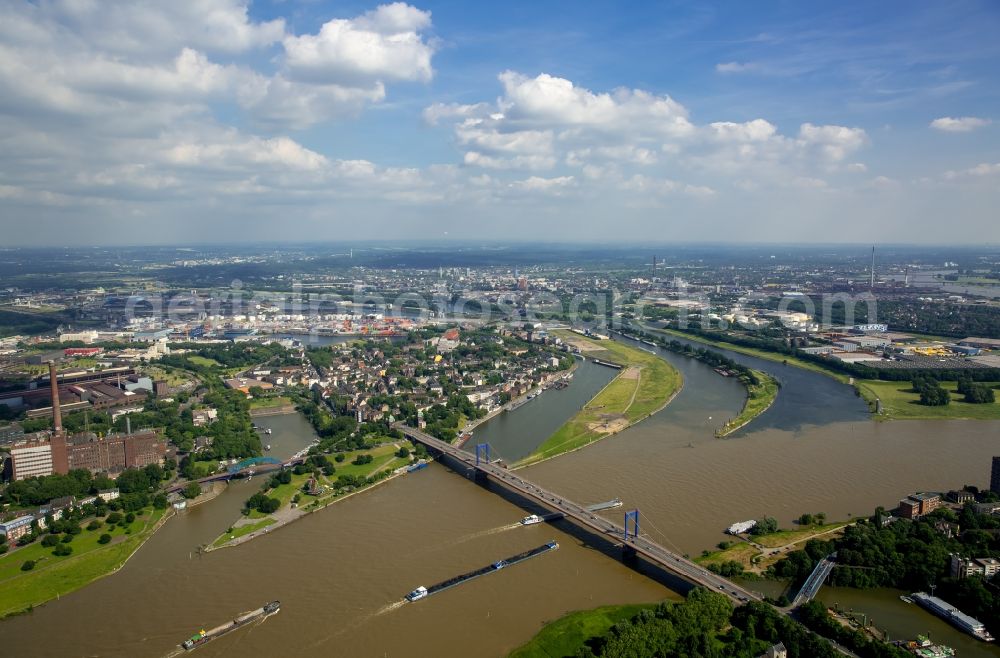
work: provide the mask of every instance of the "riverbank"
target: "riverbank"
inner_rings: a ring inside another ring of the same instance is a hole
[[[708,339],[700,336],[672,329],[662,328],[642,327],[647,331],[656,332],[715,347],[785,365],[791,365],[796,367],[825,375],[843,383],[850,383],[850,377],[841,373],[825,368],[818,364],[803,360],[791,355],[780,354],[759,349],[742,346],[719,340]]]
[[[919,404],[920,394],[913,390],[911,381],[857,380],[855,386],[872,407],[877,399],[881,404],[881,412],[876,418],[891,420],[925,419],[978,420],[1000,420],[1000,394],[996,402],[976,404],[965,402],[962,395],[957,390],[958,383],[954,381],[941,381],[940,385],[950,393],[951,399],[950,404],[939,406],[930,406]],[[997,386],[995,382],[987,385]]]
[[[345,453],[344,461],[336,465],[337,480],[331,480],[332,476],[320,475],[315,482],[315,495],[305,491],[310,479],[314,477],[313,471],[291,475],[290,481],[269,489],[264,495],[279,500],[280,506],[274,513],[264,514],[255,510],[237,520],[233,525],[202,550],[207,552],[239,545],[285,526],[327,506],[368,490],[406,473],[411,459],[397,456],[398,444],[388,444],[375,448]],[[365,464],[355,464],[347,460],[361,455],[372,456],[372,461]],[[341,478],[367,481],[363,486],[343,486]],[[404,444],[412,448],[410,442],[400,441],[400,445]],[[375,478],[379,473],[388,472],[386,476]]]
[[[105,523],[95,530],[84,529],[70,544],[74,551],[71,556],[59,557],[52,555],[52,549],[37,542],[0,556],[0,618],[30,611],[40,605],[81,588],[96,580],[116,573],[172,515],[173,511],[169,509],[148,511],[119,532]],[[112,541],[102,545],[98,540],[102,534],[112,534]],[[30,560],[36,565],[31,570],[23,571],[21,565]]]
[[[510,653],[508,658],[549,658],[575,655],[578,648],[591,638],[603,636],[617,623],[630,620],[642,611],[655,609],[657,604],[625,604],[627,605],[605,606],[590,610],[575,611],[547,624],[529,642]]]
[[[615,341],[597,341],[569,331],[556,331],[556,335],[577,348],[588,358],[617,364],[623,366],[617,376],[595,395],[582,409],[559,428],[528,456],[514,464],[511,468],[519,468],[579,449],[630,427],[665,407],[682,388],[683,382],[680,373],[671,365],[656,355],[641,349]]]
[[[844,528],[854,523],[847,521],[840,521],[827,524],[819,524],[795,530],[781,530],[764,535],[748,535],[732,536],[730,540],[720,543],[726,546],[716,551],[707,551],[693,561],[704,566],[721,565],[734,562],[739,563],[745,572],[759,575],[793,549],[799,549],[812,539],[823,537],[829,539],[842,534]]]
[[[526,402],[529,395],[534,395],[534,390],[511,400],[506,404],[499,407],[481,418],[466,423],[458,432],[458,437],[466,433],[470,433],[485,422],[492,419],[508,410],[513,410]],[[567,370],[563,370],[552,373],[541,381],[540,387],[544,389],[558,381],[572,375],[579,367],[580,361],[574,359],[573,365]]]
[[[714,433],[717,438],[723,438],[748,425],[751,421],[771,407],[776,399],[780,386],[776,379],[761,370],[751,370],[759,383],[755,385],[746,383],[747,398],[743,408],[739,414]]]

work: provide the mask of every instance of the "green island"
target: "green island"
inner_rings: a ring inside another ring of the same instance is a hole
[[[10,551],[0,557],[0,618],[27,611],[36,606],[80,588],[99,578],[115,573],[159,527],[169,514],[169,509],[147,509],[133,513],[105,512],[104,516],[94,517],[86,526],[78,521],[51,526],[52,532],[45,535],[43,539]]]
[[[615,363],[622,366],[617,376],[600,391],[577,413],[552,434],[532,453],[512,466],[519,468],[575,450],[619,432],[644,419],[666,406],[682,387],[682,378],[679,372],[662,358],[638,348],[615,341],[590,339],[573,332],[554,332],[565,341],[578,348],[589,358]]]
[[[665,601],[656,605],[630,605],[602,607],[594,610],[573,612],[543,628],[533,639],[510,654],[510,658],[560,658],[566,656],[581,658],[653,658],[657,656],[712,656],[721,658],[759,656],[778,643],[782,643],[790,656],[808,656],[812,658],[831,658],[842,655],[824,637],[831,638],[864,658],[900,658],[911,655],[902,649],[868,637],[858,631],[841,626],[830,620],[823,604],[813,601],[799,607],[797,622],[779,613],[769,604],[753,601],[736,609],[724,595],[701,588],[693,588],[682,602]]]
[[[743,408],[737,416],[727,422],[723,427],[716,431],[716,436],[720,438],[727,436],[745,426],[771,406],[776,399],[780,386],[776,379],[760,370],[751,370],[757,382],[743,381],[747,391],[747,398]]]

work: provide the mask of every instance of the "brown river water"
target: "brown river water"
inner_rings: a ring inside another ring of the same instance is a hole
[[[615,560],[615,551],[564,522],[520,527],[518,519],[533,511],[495,485],[479,486],[443,465],[436,465],[393,480],[241,546],[199,555],[196,548],[211,541],[237,517],[244,500],[259,487],[259,480],[234,482],[220,497],[173,517],[118,573],[36,609],[33,613],[0,622],[0,656],[164,656],[176,653],[179,641],[273,599],[282,601],[281,613],[197,648],[200,656],[503,656],[565,612],[616,603],[653,601],[679,597],[667,587],[678,584],[646,568],[643,574]],[[1000,453],[1000,422],[872,422],[850,388],[820,375],[746,358],[779,377],[784,386],[775,405],[734,438],[717,440],[712,432],[738,411],[743,401],[740,385],[687,358],[664,354],[685,376],[685,387],[670,406],[643,423],[585,449],[524,469],[522,475],[582,503],[622,498],[626,507],[603,513],[619,521],[624,509],[641,509],[643,531],[669,548],[694,555],[725,538],[721,531],[732,522],[773,514],[786,526],[802,512],[825,512],[830,520],[870,514],[878,504],[889,508],[909,492],[987,483],[991,455]],[[488,440],[504,458],[515,459],[529,450],[613,375],[601,367],[585,363],[568,389],[546,391],[540,398],[477,429],[476,440]],[[868,612],[900,638],[933,629],[935,639],[957,647],[960,656],[1000,656],[1000,651],[980,645],[891,593],[822,590],[821,599]],[[405,593],[553,540],[560,549],[408,605],[399,603]],[[310,427],[295,415],[258,420],[275,430],[268,439],[278,456],[288,456],[313,440]]]

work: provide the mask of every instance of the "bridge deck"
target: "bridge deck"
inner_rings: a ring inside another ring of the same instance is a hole
[[[812,600],[818,592],[835,565],[834,559],[836,554],[834,553],[826,557],[817,564],[812,572],[803,585],[793,601],[792,607],[797,607],[802,604]]]
[[[596,515],[577,503],[548,491],[510,471],[497,465],[481,462],[477,464],[473,455],[423,432],[397,423],[395,427],[412,439],[494,478],[497,482],[545,506],[561,513],[581,526],[589,529],[602,536],[624,542],[626,528]],[[655,564],[691,583],[722,592],[738,604],[753,600],[761,600],[760,596],[720,576],[640,535],[639,537],[631,537],[623,545]]]

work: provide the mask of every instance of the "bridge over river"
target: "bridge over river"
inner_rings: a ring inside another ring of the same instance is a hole
[[[708,570],[680,555],[667,549],[639,533],[639,518],[637,510],[626,514],[626,526],[621,526],[596,515],[584,506],[547,490],[496,464],[413,428],[398,423],[394,426],[415,442],[420,443],[435,452],[449,456],[474,470],[478,477],[489,477],[522,495],[564,515],[578,525],[605,537],[619,542],[626,558],[641,556],[651,563],[691,583],[724,593],[738,605],[753,600],[762,601],[760,595]]]

